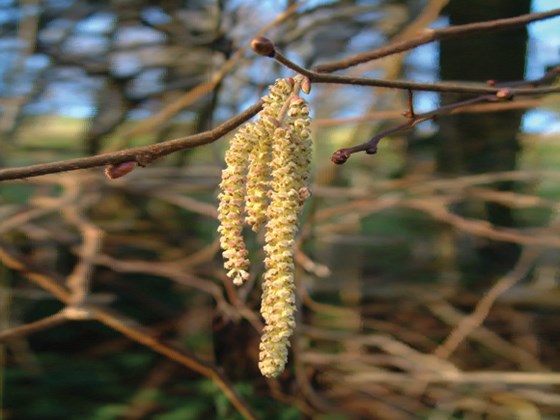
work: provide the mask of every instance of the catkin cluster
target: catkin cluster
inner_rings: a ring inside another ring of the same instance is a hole
[[[309,109],[306,103],[298,94],[300,88],[308,93],[308,86],[302,78],[277,80],[269,89],[269,94],[263,98],[264,104],[257,120],[242,127],[234,137],[226,154],[226,168],[222,173],[219,213],[221,245],[228,275],[235,284],[241,284],[249,277],[249,259],[242,233],[244,223],[249,224],[255,232],[265,226],[265,273],[263,279],[261,313],[266,323],[261,341],[259,368],[264,376],[273,377],[282,372],[287,360],[289,340],[295,326],[294,248],[298,224],[298,217],[305,200],[309,195],[308,184],[310,172],[312,141],[311,143]]]

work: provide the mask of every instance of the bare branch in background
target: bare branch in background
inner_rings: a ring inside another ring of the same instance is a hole
[[[98,321],[120,333],[132,340],[137,342],[199,374],[213,380],[224,393],[239,412],[251,420],[256,418],[251,409],[233,388],[225,376],[214,366],[181,349],[177,346],[165,343],[152,336],[149,331],[133,320],[122,315],[113,310],[94,305],[87,305],[86,308]],[[0,245],[0,259],[4,265],[19,272],[37,285],[51,292],[60,300],[67,304],[72,304],[72,295],[53,278],[24,261],[18,256]],[[35,326],[34,331],[52,325],[53,320],[57,322],[67,318],[61,313],[40,324]]]
[[[64,312],[59,312],[55,314],[37,321],[28,323],[17,327],[10,328],[6,330],[0,331],[0,343],[9,341],[13,339],[23,337],[38,332],[61,325],[69,320]]]
[[[436,29],[426,29],[424,33],[413,39],[399,42],[387,45],[373,51],[364,53],[342,60],[334,62],[322,64],[313,68],[317,72],[328,73],[352,67],[362,63],[377,59],[398,53],[408,51],[423,45],[433,42],[451,38],[504,30],[526,25],[535,21],[552,18],[560,15],[560,9],[556,9],[546,12],[529,14],[512,18],[500,19],[491,21],[461,25],[451,26],[446,28]]]
[[[19,179],[48,174],[89,168],[135,161],[142,167],[156,160],[175,152],[211,143],[217,140],[233,130],[259,112],[262,104],[260,102],[210,131],[147,146],[98,155],[47,164],[33,165],[26,167],[0,170],[0,181]],[[313,83],[343,84],[359,86],[371,86],[410,90],[456,93],[489,94],[500,96],[500,92],[504,92],[504,88],[453,83],[423,83],[330,75],[323,69],[321,73],[300,67],[278,51],[269,39],[258,37],[252,41],[252,48],[259,54],[272,57],[282,64],[305,76]],[[464,25],[468,27],[452,31],[450,33],[471,34],[526,24],[532,21],[554,17],[560,14],[560,9],[549,12],[522,16],[515,19],[501,19],[497,21],[483,23],[476,26]],[[541,95],[560,92],[560,88],[555,87],[535,88],[535,82],[522,82],[522,85],[534,86],[530,88],[508,88],[508,96]],[[353,151],[336,151],[333,159],[341,164]],[[184,107],[184,103],[177,103],[172,110],[171,115]],[[408,123],[399,128],[392,129],[388,134],[410,127]],[[218,72],[215,82],[220,81],[224,74]],[[362,59],[352,65],[375,59],[373,58]],[[395,48],[389,54],[396,54],[402,50]],[[559,72],[556,67],[555,75]],[[184,98],[190,98],[189,94]],[[545,76],[548,83],[549,78]]]
[[[53,327],[65,324],[65,340],[92,326],[102,339],[69,345],[58,352],[74,351],[93,363],[138,352],[153,358],[140,367],[120,409],[122,418],[153,417],[170,407],[184,409],[187,403],[172,401],[196,380],[214,385],[204,414],[256,418],[270,412],[292,415],[293,409],[310,418],[331,414],[349,418],[409,419],[422,413],[447,418],[468,415],[520,418],[528,412],[551,416],[560,412],[554,338],[560,304],[558,255],[560,242],[554,220],[560,207],[556,195],[560,172],[554,169],[555,138],[521,132],[523,165],[442,178],[433,162],[441,144],[432,134],[407,142],[404,136],[421,123],[457,114],[484,113],[535,108],[556,111],[560,66],[551,67],[541,78],[531,80],[422,83],[399,79],[409,65],[424,72],[423,63],[405,62],[403,53],[430,42],[508,30],[560,15],[560,9],[439,29],[426,29],[451,1],[429,0],[421,11],[404,2],[377,2],[374,6],[335,1],[314,5],[288,0],[282,12],[263,26],[255,18],[260,9],[231,7],[231,2],[219,1],[204,11],[167,3],[131,11],[127,6],[103,6],[111,23],[100,36],[108,41],[104,54],[67,54],[66,49],[87,17],[98,18],[96,5],[79,1],[60,15],[40,16],[35,48],[51,60],[36,86],[57,82],[57,71],[77,72],[96,85],[92,108],[116,120],[94,128],[57,116],[47,122],[72,134],[43,133],[42,116],[26,116],[21,132],[36,124],[36,129],[7,147],[3,163],[16,165],[65,158],[51,163],[0,169],[0,181],[18,180],[17,184],[4,184],[0,204],[0,292],[4,306],[0,342],[7,343],[6,370],[23,371]],[[322,160],[294,249],[297,325],[289,352],[293,365],[274,381],[257,377],[258,335],[264,327],[258,311],[264,255],[259,249],[263,236],[247,240],[248,250],[256,264],[246,284],[238,290],[226,276],[216,234],[216,191],[223,165],[220,147],[205,147],[195,153],[181,153],[222,139],[261,111],[263,100],[249,106],[276,74],[288,77],[295,70],[297,81],[314,90],[317,156]],[[469,279],[458,258],[466,248],[477,250],[490,244],[518,246],[522,257],[497,275],[485,272]],[[419,91],[468,94],[460,101],[420,112],[412,105]],[[329,158],[333,149],[339,164],[357,152],[375,153],[381,139],[395,134],[382,159],[356,159],[347,166],[333,165]],[[121,26],[153,30],[159,37],[157,42],[119,43]],[[519,218],[509,226],[490,222],[486,208],[497,205],[507,208]],[[135,71],[120,73],[115,65],[120,53],[144,56]],[[153,70],[160,75],[153,92],[132,93],[131,87]],[[61,20],[68,21],[54,41],[44,43],[41,30],[59,25]],[[96,143],[90,156],[65,160],[84,149],[83,139]],[[54,297],[62,303],[63,309],[34,315]],[[0,100],[0,105],[24,107],[33,97]],[[321,64],[355,48],[368,51]],[[139,168],[175,154],[168,164]],[[63,173],[106,166],[104,172]],[[270,60],[246,53],[253,35],[252,48]],[[380,38],[393,40],[378,48]],[[500,191],[500,184],[516,185]]]

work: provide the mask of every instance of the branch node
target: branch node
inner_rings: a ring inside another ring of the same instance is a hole
[[[135,156],[136,163],[141,167],[145,167],[157,159],[157,155],[153,153],[140,153]]]
[[[81,306],[72,305],[64,308],[61,312],[67,319],[72,320],[89,320],[94,318],[94,314],[91,310],[85,307]]]
[[[410,119],[413,120],[416,118],[414,110],[413,95],[413,91],[410,89],[408,89],[408,103],[409,109],[406,115],[405,116]]]
[[[401,113],[402,116],[408,119],[414,119],[414,115],[412,114],[410,110],[406,110]]]

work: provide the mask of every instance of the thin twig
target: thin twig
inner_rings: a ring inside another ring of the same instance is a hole
[[[560,87],[555,86],[542,88],[536,87],[546,82],[548,83],[555,79],[560,73],[560,66],[551,69],[542,77],[536,80],[512,82],[518,88],[504,87],[496,87],[496,83],[492,81],[483,85],[444,82],[434,83],[424,83],[396,80],[389,80],[335,75],[320,73],[304,68],[295,63],[282,54],[269,39],[262,37],[256,37],[252,43],[253,49],[257,54],[273,58],[281,64],[308,78],[311,83],[324,83],[393,88],[407,90],[409,95],[409,109],[405,115],[409,118],[407,122],[379,133],[368,141],[353,147],[339,149],[332,155],[331,160],[337,164],[344,164],[352,154],[364,151],[368,154],[375,154],[377,150],[377,145],[381,139],[391,134],[409,129],[422,122],[451,112],[456,109],[482,102],[505,101],[511,101],[515,96],[532,95],[540,95],[560,92]],[[479,94],[480,96],[440,107],[434,110],[416,116],[412,107],[412,90],[468,94]]]
[[[316,217],[316,221],[322,221],[343,214],[351,213],[357,216],[364,217],[387,209],[404,207],[414,209],[426,213],[436,220],[447,224],[462,232],[498,241],[515,243],[524,245],[547,246],[553,248],[560,248],[560,238],[551,234],[547,234],[547,229],[531,229],[524,233],[518,230],[496,227],[484,220],[465,218],[451,212],[446,206],[451,199],[434,200],[433,196],[425,199],[409,199],[390,196],[383,198],[356,200],[352,203],[318,211]]]
[[[96,305],[88,305],[87,308],[98,321],[131,339],[161,354],[191,370],[214,381],[234,406],[245,418],[256,419],[249,406],[237,393],[224,375],[213,365],[182,349],[153,337],[148,330],[138,324],[133,320],[122,315],[113,310]],[[49,291],[60,300],[67,304],[71,303],[71,294],[52,277],[43,273],[31,263],[26,261],[20,256],[13,255],[5,246],[0,246],[0,259],[4,265],[13,270],[17,271],[30,280]]]
[[[193,103],[202,96],[210,93],[225,77],[234,67],[243,56],[248,46],[244,45],[239,48],[225,63],[221,64],[220,69],[213,75],[208,82],[198,85],[184,94],[177,100],[168,105],[152,117],[144,121],[125,134],[125,138],[130,138],[150,130],[160,125]],[[256,36],[262,36],[275,27],[284,22],[294,14],[304,4],[301,2],[297,2],[288,7],[271,22],[267,24],[257,31]]]
[[[345,69],[366,62],[413,49],[419,46],[433,42],[451,38],[511,29],[516,27],[523,26],[536,21],[547,19],[560,15],[560,8],[545,12],[527,14],[515,17],[461,25],[450,26],[446,28],[438,29],[429,29],[416,38],[395,43],[384,46],[375,50],[363,53],[338,61],[323,64],[315,67],[314,70],[318,72],[327,73]]]
[[[477,342],[485,346],[500,357],[515,363],[523,370],[529,370],[546,371],[547,369],[537,357],[529,352],[521,348],[516,346],[493,331],[482,325],[478,325],[475,329],[469,331],[470,340]],[[436,298],[427,296],[427,301],[422,303],[436,317],[451,327],[455,327],[462,324],[468,317],[454,306],[441,297]],[[427,385],[418,383],[418,385]]]
[[[471,105],[483,102],[493,102],[503,100],[510,100],[509,90],[504,89],[495,94],[484,95],[439,107],[437,109],[420,114],[415,114],[412,104],[412,91],[408,89],[409,97],[409,109],[404,115],[409,119],[405,123],[392,127],[377,134],[367,141],[361,144],[347,148],[343,148],[339,149],[332,155],[331,160],[335,163],[340,164],[345,163],[352,154],[364,151],[368,154],[375,154],[379,143],[382,139],[392,134],[410,129],[414,127],[418,124],[443,115],[448,114],[455,110]],[[498,96],[505,91],[507,95],[504,95]]]
[[[469,233],[476,236],[484,237],[498,241],[516,243],[526,245],[547,246],[556,248],[560,248],[560,238],[556,235],[551,234],[545,235],[546,229],[538,230],[525,234],[520,233],[513,229],[495,227],[487,221],[475,219],[468,219],[452,213],[445,207],[433,203],[433,200],[408,200],[404,202],[404,206],[422,211],[430,215],[435,219],[448,224],[463,232]]]
[[[313,83],[338,84],[360,86],[381,87],[406,90],[425,91],[448,93],[473,94],[496,94],[500,91],[501,87],[494,87],[482,84],[472,83],[460,83],[448,82],[428,83],[399,80],[389,80],[374,78],[369,78],[348,76],[319,73],[302,67],[296,64],[274,48],[273,52],[270,56],[283,65],[307,77]],[[551,87],[539,88],[531,87],[529,88],[520,88],[510,89],[512,95],[516,96],[529,95],[540,95],[560,92],[560,87]],[[522,86],[531,85],[535,82],[516,82]]]
[[[451,374],[425,373],[420,374],[421,379],[429,383],[462,384],[490,384],[513,385],[560,385],[560,373],[507,372],[499,371],[486,371],[482,372],[463,372]],[[351,384],[366,383],[373,383],[408,384],[420,380],[408,374],[385,372],[365,372],[345,376],[345,381]]]
[[[504,293],[518,282],[525,276],[539,254],[535,248],[526,248],[522,254],[521,257],[513,270],[493,285],[478,303],[473,311],[470,315],[464,317],[458,325],[439,347],[434,351],[434,355],[441,358],[447,359],[457,348],[460,344],[470,333],[484,322],[497,298]]]
[[[98,167],[113,164],[135,161],[142,165],[146,164],[172,153],[182,150],[188,149],[211,143],[233,130],[258,113],[262,106],[262,101],[259,102],[213,129],[208,131],[155,144],[87,157],[79,158],[56,162],[0,170],[0,181],[28,178],[49,174]]]
[[[84,199],[80,194],[84,191],[80,186],[80,179],[75,177],[64,177],[61,182],[66,190],[65,194],[75,198],[69,205],[62,207],[62,213],[69,222],[79,229],[82,239],[79,255],[80,259],[66,279],[66,284],[71,293],[71,305],[76,311],[86,303],[90,290],[91,277],[94,270],[94,260],[101,250],[104,234],[104,232],[84,216],[83,208],[89,204],[90,199]]]
[[[17,338],[25,336],[57,326],[68,321],[68,318],[64,312],[58,312],[45,318],[16,327],[11,328],[0,332],[0,342],[5,342]]]
[[[539,106],[546,105],[546,101],[541,98],[539,99],[529,99],[504,103],[484,103],[464,106],[450,111],[449,115],[468,113],[478,113],[497,112],[521,109],[533,108]],[[401,119],[403,115],[402,111],[396,110],[392,111],[380,111],[369,113],[354,117],[328,118],[316,118],[313,122],[314,127],[327,127],[344,124],[360,123],[367,121],[385,119]]]

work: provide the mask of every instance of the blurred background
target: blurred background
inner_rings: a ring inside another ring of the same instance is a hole
[[[298,321],[287,371],[276,380],[264,380],[258,371],[260,275],[263,269],[262,238],[247,233],[254,264],[250,283],[236,291],[225,276],[217,239],[216,198],[228,136],[207,146],[176,153],[113,182],[104,177],[102,168],[0,183],[0,330],[26,325],[65,308],[50,292],[36,285],[39,277],[71,290],[80,277],[89,303],[107,306],[163,342],[169,340],[223,372],[256,416],[284,419],[314,418],[445,419],[507,418],[548,419],[560,417],[560,263],[560,94],[531,97],[442,117],[383,140],[376,155],[356,154],[343,166],[332,165],[329,157],[336,149],[362,143],[380,131],[402,123],[408,97],[403,91],[315,84],[310,95],[315,145],[312,196],[304,210],[297,253]],[[0,0],[0,167],[15,167],[90,155],[169,140],[210,129],[255,103],[274,80],[294,73],[246,49],[256,33],[269,37],[290,59],[309,67],[414,37],[424,30],[549,10],[559,6],[555,0],[402,0],[336,1],[168,0],[164,1]],[[4,340],[1,348],[0,407],[4,419],[157,419],[242,418],[216,383],[93,320],[67,323]],[[514,81],[539,78],[560,62],[560,18],[555,18],[515,30],[451,39],[354,67],[340,74],[421,81]],[[469,96],[414,93],[415,111],[424,112]]]

